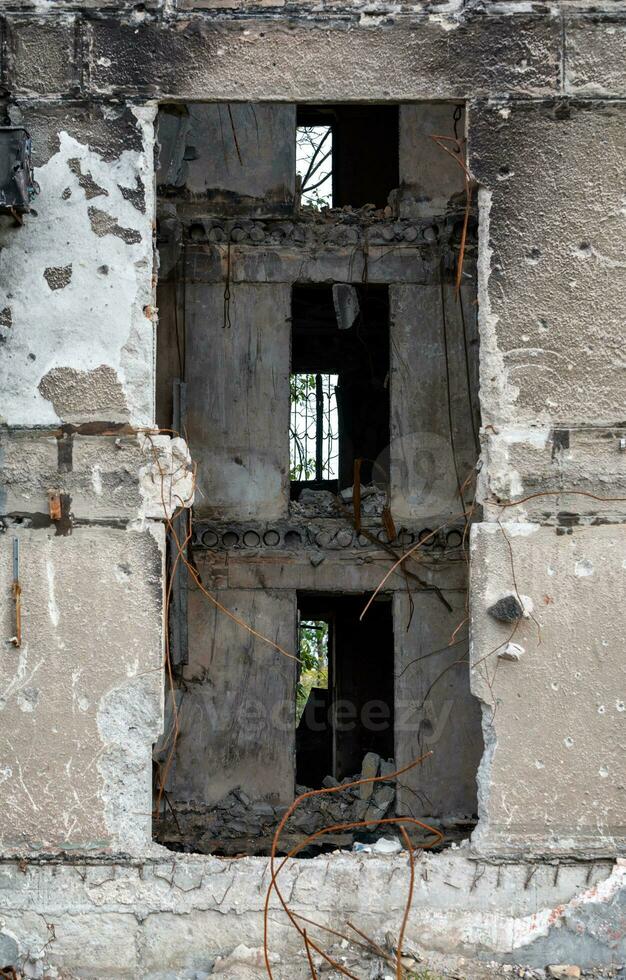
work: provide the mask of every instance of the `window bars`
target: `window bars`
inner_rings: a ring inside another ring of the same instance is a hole
[[[339,443],[337,397],[338,374],[292,374],[290,381],[291,409],[290,428],[290,480],[295,481],[314,481],[319,483],[338,478]]]

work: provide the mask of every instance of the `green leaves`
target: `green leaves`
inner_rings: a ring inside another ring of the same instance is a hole
[[[296,723],[300,720],[312,687],[328,688],[328,665],[329,623],[322,620],[317,621],[302,621],[299,630],[299,656],[301,660],[301,672],[296,694]]]

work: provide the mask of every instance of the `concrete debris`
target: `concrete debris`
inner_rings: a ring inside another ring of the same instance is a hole
[[[334,517],[339,516],[340,510],[335,495],[328,491],[322,490],[316,490],[309,488],[303,488],[300,493],[298,500],[291,503],[291,514],[306,517],[318,517],[323,516]]]
[[[335,283],[332,288],[333,299],[337,320],[338,328],[342,330],[350,329],[354,324],[360,312],[358,296],[356,288],[350,284],[342,283]]]
[[[503,660],[518,662],[525,651],[524,647],[514,642],[508,642],[502,650],[498,652],[498,657]]]
[[[487,610],[492,617],[500,622],[511,623],[517,622],[524,614],[524,608],[515,594],[510,594],[503,597],[491,606]]]
[[[379,517],[382,513],[383,509],[387,502],[387,493],[374,484],[361,485],[361,517]],[[340,495],[346,506],[351,507],[353,499],[354,487],[352,486],[341,491]]]
[[[579,966],[573,965],[550,965],[548,968],[548,976],[557,980],[567,980],[567,978],[581,978],[581,970]]]
[[[402,850],[402,846],[399,840],[384,837],[380,837],[372,846],[372,852],[376,854],[394,854],[398,853]]]
[[[182,804],[171,801],[176,813],[176,820],[167,810],[155,825],[155,836],[169,847],[206,853],[268,853],[277,825],[286,811],[286,806],[276,806],[266,800],[253,800],[237,787],[215,805]],[[377,821],[394,814],[395,783],[378,783],[352,788],[347,784],[378,774],[383,763],[389,773],[394,771],[394,760],[382,760],[373,752],[364,757],[361,773],[338,781],[331,775],[324,777],[323,786],[327,788],[346,786],[345,791],[309,797],[299,805],[290,818],[281,837],[281,854],[304,838],[328,826],[363,821]],[[351,848],[356,838],[363,836],[369,842],[377,827],[373,825],[326,836],[312,847],[331,845],[338,848]],[[398,850],[387,837],[388,842],[373,852],[394,854]],[[298,795],[308,792],[310,788],[298,785],[295,790]],[[360,794],[362,789],[369,790],[364,799]]]
[[[371,779],[379,774],[380,761],[380,756],[372,752],[368,752],[364,758],[362,768],[361,779]],[[369,800],[374,792],[375,783],[371,782],[363,784],[359,788],[359,793],[361,800]]]
[[[312,517],[336,517],[345,516],[345,507],[352,511],[353,491],[353,486],[342,490],[339,495],[343,504],[343,508],[333,493],[325,490],[317,490],[306,487],[301,490],[297,501],[291,501],[291,516]],[[361,517],[380,517],[387,500],[387,494],[374,484],[361,486]]]
[[[229,955],[217,958],[213,967],[213,974],[227,975],[239,978],[243,977],[244,973],[241,968],[252,968],[256,977],[260,971],[265,974],[265,967],[264,952],[262,947],[251,948],[242,943],[236,947]],[[276,965],[280,963],[281,959],[279,954],[270,952],[269,959],[271,965]]]

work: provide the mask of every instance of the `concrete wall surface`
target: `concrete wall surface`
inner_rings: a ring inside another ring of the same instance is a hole
[[[608,853],[624,848],[626,833],[625,808],[626,778],[623,627],[620,616],[612,611],[622,605],[626,592],[623,527],[550,528],[528,523],[475,524],[472,540],[471,573],[472,631],[472,689],[483,704],[483,731],[486,749],[478,775],[480,823],[473,839],[476,846],[524,853],[560,851],[569,846],[585,854]],[[527,615],[515,623],[498,622],[485,611],[506,594],[520,596]]]
[[[98,530],[77,527],[69,537],[44,529],[13,529],[0,537],[2,593],[11,596],[12,540],[19,540],[22,613],[22,643],[18,648],[6,642],[0,673],[2,690],[0,748],[4,803],[7,816],[0,831],[3,853],[31,854],[60,851],[145,851],[151,841],[151,745],[162,728],[162,606],[161,589],[164,537],[161,525],[143,530]],[[9,600],[2,604],[2,636],[15,635],[14,604]]]
[[[52,966],[82,978],[142,976],[148,980],[210,976],[219,955],[225,958],[243,942],[253,953],[259,969],[234,964],[229,977],[262,976],[263,910],[267,887],[267,858],[243,858],[236,860],[170,854],[167,859],[117,865],[80,861],[73,865],[31,865],[20,871],[14,863],[0,866],[0,943],[17,946],[28,977],[37,977]],[[470,976],[479,975],[477,960],[524,963],[534,967],[557,962],[607,966],[624,961],[624,944],[619,899],[625,872],[624,863],[530,865],[522,863],[481,863],[456,850],[445,854],[417,856],[415,897],[406,937],[408,949],[455,950],[471,958]],[[408,877],[407,856],[383,857],[337,853],[313,859],[290,861],[278,878],[292,911],[343,932],[346,919],[382,943],[388,930],[396,936],[406,901]],[[276,976],[294,978],[310,976],[299,936],[289,927],[274,895],[269,912],[270,951]]]
[[[110,111],[83,104],[10,108],[11,122],[27,126],[34,141],[36,170],[40,191],[34,211],[19,229],[5,216],[0,231],[0,297],[3,356],[0,365],[0,386],[3,393],[0,418],[11,425],[37,425],[64,422],[94,421],[146,425],[152,421],[154,393],[153,373],[154,335],[152,229],[154,214],[152,146],[154,109],[118,106]]]

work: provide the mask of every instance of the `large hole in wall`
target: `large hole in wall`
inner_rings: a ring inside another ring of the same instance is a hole
[[[282,854],[328,824],[369,820],[369,827],[332,834],[304,847],[303,856],[398,834],[378,821],[397,814],[410,815],[445,830],[447,842],[467,836],[476,819],[476,773],[482,750],[479,703],[470,694],[467,655],[467,527],[458,512],[470,507],[478,425],[474,202],[466,200],[462,168],[430,138],[447,134],[463,155],[462,107],[455,105],[296,105],[243,103],[166,106],[159,112],[157,413],[160,426],[185,434],[197,465],[197,488],[191,528],[182,517],[176,531],[201,585],[191,581],[171,539],[165,733],[155,748],[155,839],[175,850],[222,854],[269,853],[276,825],[299,790],[335,787],[364,775],[384,776],[428,751],[433,757],[397,781],[312,799],[290,819],[278,848]],[[420,552],[390,577],[361,620],[365,606],[396,559],[420,542]],[[456,287],[460,240],[468,223],[460,291]],[[308,169],[310,201],[302,192]]]

